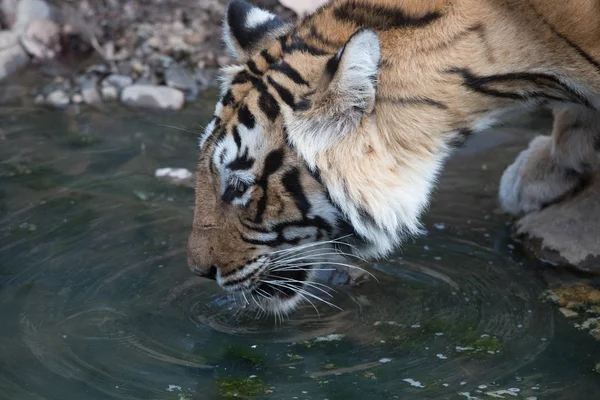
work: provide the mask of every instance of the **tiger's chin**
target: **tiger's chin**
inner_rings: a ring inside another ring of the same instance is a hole
[[[239,294],[243,301],[246,302],[246,306],[254,308],[259,311],[278,316],[287,315],[295,311],[304,302],[310,302],[320,295],[312,293],[309,287],[314,286],[312,282],[314,273],[309,269],[305,268],[300,269],[292,266],[290,266],[263,274],[255,280],[254,284],[250,287],[240,291]]]

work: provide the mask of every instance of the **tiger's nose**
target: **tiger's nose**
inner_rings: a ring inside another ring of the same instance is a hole
[[[218,268],[214,264],[209,262],[203,261],[201,256],[195,252],[193,247],[191,245],[188,249],[188,266],[192,272],[198,276],[213,280],[216,280],[217,276]]]
[[[204,270],[194,269],[194,273],[199,276],[205,278],[212,280],[216,280],[217,272],[217,268],[213,265],[212,265],[207,269],[209,270]]]

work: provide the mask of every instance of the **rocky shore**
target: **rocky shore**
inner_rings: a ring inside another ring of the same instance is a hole
[[[55,0],[1,0],[0,13],[0,81],[8,79],[14,73],[27,66],[37,68],[44,75],[43,84],[31,91],[36,104],[62,108],[81,103],[90,104],[119,101],[130,106],[179,110],[187,102],[194,101],[202,90],[215,85],[218,68],[232,62],[221,44],[221,24],[228,0],[207,0],[188,3],[180,0],[83,0],[77,1]],[[277,0],[264,0],[255,3],[274,11],[283,18],[294,19],[294,12],[280,5]]]

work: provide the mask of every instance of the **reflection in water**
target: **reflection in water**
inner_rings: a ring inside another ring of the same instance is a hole
[[[122,109],[87,110],[78,116],[40,110],[16,109],[0,113],[4,138],[0,153],[0,399],[214,399],[231,394],[255,394],[274,399],[360,399],[491,398],[489,392],[508,390],[504,398],[536,398],[594,399],[600,384],[589,367],[600,360],[600,351],[585,334],[573,331],[538,299],[545,285],[536,274],[534,262],[525,260],[508,237],[506,219],[495,211],[495,193],[499,172],[527,140],[521,131],[509,128],[490,135],[485,144],[495,141],[500,146],[489,150],[475,140],[452,160],[425,221],[428,234],[406,243],[396,257],[366,267],[377,276],[353,287],[335,284],[332,301],[343,309],[306,305],[281,324],[242,308],[210,282],[193,276],[186,267],[185,246],[192,215],[193,190],[158,182],[153,170],[164,166],[194,168],[196,135],[173,127],[197,129],[193,123],[202,123],[208,102],[178,114],[153,115]]]

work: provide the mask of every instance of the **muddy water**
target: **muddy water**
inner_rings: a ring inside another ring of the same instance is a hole
[[[194,168],[197,134],[210,112],[211,95],[204,100],[178,114],[151,113],[114,107],[87,108],[78,113],[53,111],[23,106],[0,109],[0,399],[211,399],[252,396],[269,399],[485,399],[489,398],[596,399],[600,390],[600,376],[590,371],[600,359],[600,349],[586,333],[576,331],[551,307],[538,299],[545,287],[539,262],[526,259],[518,244],[509,240],[510,221],[498,212],[495,199],[498,176],[532,135],[525,128],[547,128],[547,118],[526,119],[520,127],[510,125],[475,139],[452,157],[425,220],[427,234],[408,242],[389,260],[366,266],[376,277],[353,288],[338,284],[332,300],[342,311],[322,304],[307,305],[281,324],[240,309],[212,283],[192,276],[186,267],[185,246],[192,215],[193,191],[157,181],[153,171],[162,166]],[[345,281],[343,274],[331,277],[334,284]]]

